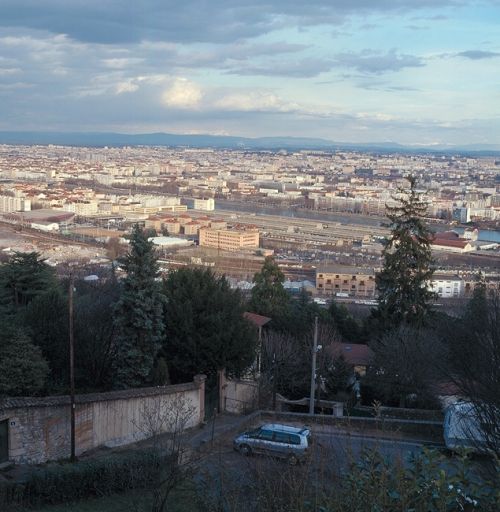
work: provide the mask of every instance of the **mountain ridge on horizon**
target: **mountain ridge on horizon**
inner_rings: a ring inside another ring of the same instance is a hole
[[[333,141],[321,138],[288,136],[247,137],[224,135],[198,134],[176,134],[160,132],[133,134],[110,132],[5,131],[0,131],[0,144],[38,145],[89,146],[93,147],[116,146],[162,146],[204,148],[210,147],[220,149],[277,150],[281,149],[310,150],[336,150],[343,149],[373,151],[387,151],[391,150],[412,153],[481,153],[495,155],[500,155],[500,145],[490,144],[470,144],[462,146],[411,144],[406,145],[395,142],[377,142],[361,143]]]

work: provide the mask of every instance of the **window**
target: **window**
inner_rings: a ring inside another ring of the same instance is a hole
[[[360,283],[360,286],[364,286],[365,284],[365,282],[364,281],[360,281],[359,285]]]
[[[267,440],[271,441],[273,438],[273,432],[271,431],[265,430],[261,430],[259,435],[259,439],[263,440]]]
[[[331,284],[331,279],[327,279],[327,284]]]
[[[289,444],[290,442],[290,438],[289,434],[281,432],[275,432],[274,435],[274,441],[282,443],[286,443]]]
[[[347,284],[348,282],[349,281],[345,280],[344,279],[343,284]]]
[[[299,436],[294,434],[290,434],[290,442],[291,444],[300,445],[301,443],[300,437]]]

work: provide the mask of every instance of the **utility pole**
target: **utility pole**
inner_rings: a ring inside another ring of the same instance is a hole
[[[318,316],[315,317],[314,336],[313,340],[312,361],[311,376],[310,393],[309,414],[314,415],[315,396],[316,378],[316,359],[318,348],[317,342],[318,340]]]
[[[71,451],[70,458],[71,462],[75,462],[75,399],[74,376],[74,339],[73,316],[73,303],[74,281],[74,277],[71,271],[69,281],[68,301],[69,317],[69,350],[70,382],[70,398],[71,420],[70,434],[71,442]]]
[[[276,378],[277,378],[276,374],[277,364],[276,359],[276,355],[277,354],[273,353],[272,368],[273,381],[272,390],[272,408],[275,412],[276,410],[276,399],[277,387]]]

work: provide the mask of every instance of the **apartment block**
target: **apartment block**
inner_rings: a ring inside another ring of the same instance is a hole
[[[374,269],[342,266],[330,266],[317,269],[316,276],[316,289],[318,294],[332,296],[332,295],[356,297],[364,297],[371,298],[375,297],[376,292],[375,283],[375,274]]]
[[[199,245],[203,247],[211,247],[226,251],[236,251],[245,248],[259,248],[259,231],[256,229],[248,229],[244,230],[236,229],[227,229],[221,230],[204,227],[199,230]]]
[[[185,235],[197,235],[200,228],[200,224],[199,223],[195,221],[191,221],[183,226],[183,231]]]
[[[15,197],[3,195],[0,195],[0,212],[6,213],[20,211],[31,211],[31,201],[22,197]]]
[[[436,274],[432,280],[429,289],[438,295],[439,298],[458,298],[463,296],[465,292],[465,283],[463,279],[457,275]]]
[[[194,201],[193,207],[195,210],[212,211],[215,209],[215,203],[213,198],[201,199],[195,198]]]

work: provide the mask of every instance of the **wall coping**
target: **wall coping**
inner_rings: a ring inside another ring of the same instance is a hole
[[[184,383],[173,385],[142,388],[134,388],[130,389],[98,393],[81,394],[75,395],[75,404],[81,404],[104,401],[119,400],[167,395],[199,389],[202,381],[196,380],[193,382]],[[56,396],[34,397],[11,397],[0,399],[0,411],[4,410],[20,408],[63,406],[69,406],[71,402],[69,394]]]
[[[353,426],[357,423],[360,425],[364,424],[375,425],[393,425],[397,426],[402,425],[414,425],[443,427],[443,421],[401,419],[381,417],[382,418],[355,417],[346,415],[342,416],[325,415],[319,414],[310,415],[306,413],[302,413],[275,411],[261,411],[261,415],[267,417],[279,417],[283,418],[308,420],[309,422],[318,423],[322,422],[327,423],[349,423]]]

